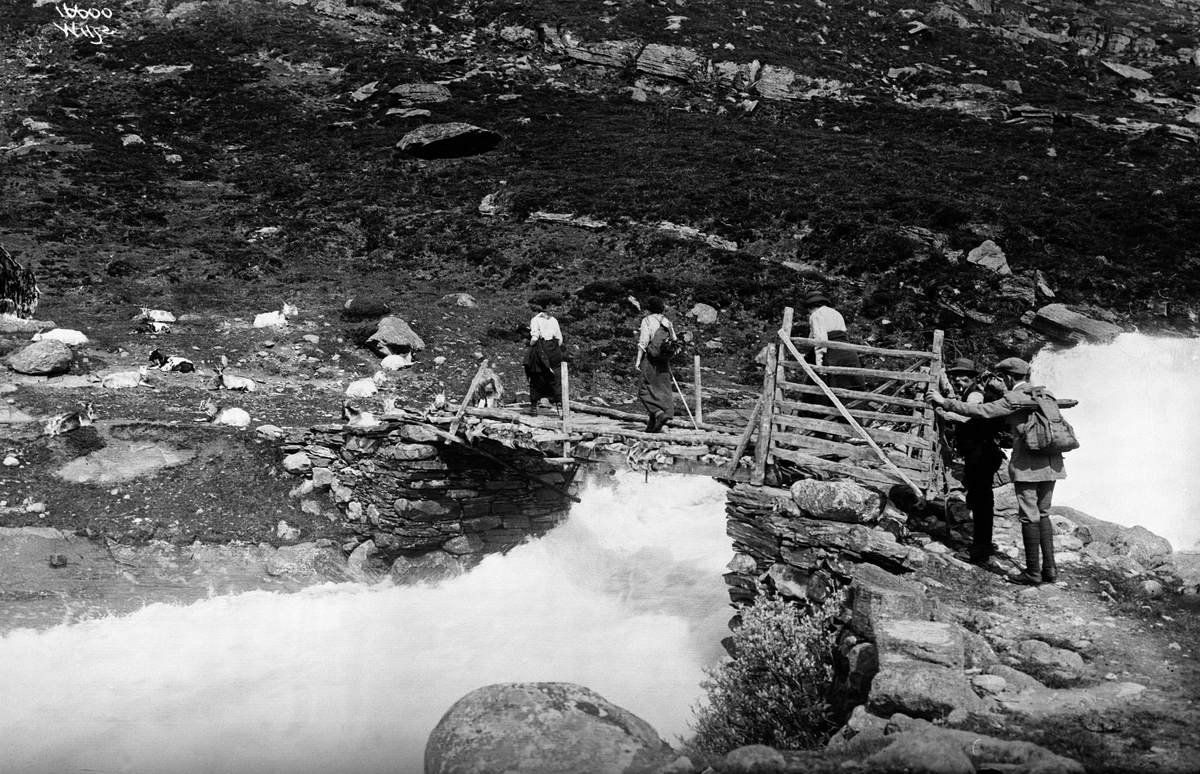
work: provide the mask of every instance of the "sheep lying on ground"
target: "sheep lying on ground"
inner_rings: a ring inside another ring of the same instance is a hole
[[[219,390],[224,389],[238,391],[255,392],[257,388],[256,384],[251,378],[225,374],[222,367],[216,370],[216,375],[213,389]]]
[[[245,410],[235,407],[220,408],[212,399],[205,399],[200,405],[200,409],[208,417],[208,421],[215,424],[220,424],[240,428],[244,428],[249,426],[251,419],[249,415]]]
[[[148,368],[142,365],[135,371],[116,372],[103,377],[101,384],[103,388],[116,389],[135,388],[140,386],[153,387],[152,383],[148,381]]]
[[[287,322],[287,317],[298,315],[298,308],[294,305],[285,302],[280,310],[264,313],[256,314],[253,324],[254,328],[286,326]]]
[[[32,341],[52,340],[61,342],[69,346],[81,346],[86,345],[89,341],[88,336],[77,330],[57,328],[45,332],[39,331],[32,336]]]
[[[355,427],[371,427],[380,424],[370,411],[356,409],[348,400],[343,403],[343,418],[348,425]]]
[[[79,411],[54,415],[43,422],[43,433],[48,436],[57,436],[77,429],[81,427],[92,425],[97,416],[91,403],[82,403]]]

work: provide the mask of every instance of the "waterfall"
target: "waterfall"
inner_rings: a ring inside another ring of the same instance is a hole
[[[20,629],[0,639],[0,745],[5,773],[99,771],[146,772],[422,772],[425,739],[452,702],[482,685],[513,681],[567,681],[585,685],[650,722],[669,743],[687,735],[705,666],[719,662],[731,612],[722,574],[732,553],[725,531],[724,486],[700,477],[656,476],[645,484],[640,474],[622,473],[605,486],[591,479],[564,525],[503,555],[488,556],[470,573],[438,584],[412,587],[329,584],[290,594],[257,591],[184,605],[152,604],[135,613],[37,631]]]
[[[1086,344],[1063,350],[1048,349],[1037,355],[1032,364],[1034,383],[1046,385],[1057,397],[1079,399],[1079,406],[1063,412],[1081,440],[1081,447],[1065,456],[1068,477],[1056,485],[1055,504],[1073,507],[1099,518],[1126,526],[1140,525],[1168,539],[1176,551],[1200,551],[1200,484],[1196,483],[1200,462],[1200,339],[1152,337],[1137,333],[1120,335],[1111,345]]]

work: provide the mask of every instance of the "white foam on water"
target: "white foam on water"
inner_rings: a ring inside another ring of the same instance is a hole
[[[502,556],[490,556],[469,573],[436,586],[398,587],[331,584],[292,594],[254,592],[181,606],[154,604],[134,614],[40,631],[21,630],[0,638],[0,768],[5,772],[280,772],[422,772],[425,740],[451,703],[484,684],[515,681],[578,682],[646,720],[670,743],[687,734],[704,667],[720,660],[730,609],[722,574],[732,553],[724,518],[724,486],[700,477],[655,476],[647,485],[638,474],[618,474],[615,487],[589,486],[563,526]]]
[[[1155,338],[1140,334],[1124,334],[1108,345],[1080,345],[1066,350],[1045,350],[1034,358],[1032,382],[1048,386],[1057,397],[1079,399],[1079,405],[1063,412],[1081,440],[1081,447],[1065,455],[1067,478],[1056,485],[1055,504],[1074,507],[1095,517],[1126,526],[1141,526],[1169,540],[1175,550],[1200,551],[1200,392],[1200,339]]]

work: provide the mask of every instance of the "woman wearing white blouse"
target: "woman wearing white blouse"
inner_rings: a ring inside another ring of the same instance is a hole
[[[563,339],[559,323],[547,310],[545,304],[531,301],[531,305],[539,310],[530,322],[530,339],[524,362],[524,368],[529,380],[530,404],[530,414],[537,415],[539,401],[543,398],[548,398],[553,405],[561,407],[561,377],[560,368],[563,361],[561,347]]]

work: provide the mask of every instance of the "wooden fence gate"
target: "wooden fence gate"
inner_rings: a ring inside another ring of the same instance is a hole
[[[909,487],[917,496],[927,499],[940,490],[944,467],[934,410],[923,400],[929,384],[938,385],[943,369],[942,351],[943,331],[934,331],[931,351],[894,350],[834,341],[792,337],[793,309],[787,308],[776,346],[769,346],[763,392],[756,410],[758,432],[751,483],[762,485],[768,462],[790,465],[816,476],[847,476],[868,484],[890,488],[897,485]],[[811,365],[803,356],[816,347],[853,352],[859,356],[860,367]],[[749,441],[756,421],[752,416],[735,460]],[[862,389],[852,389],[843,386],[849,377],[860,377]]]

